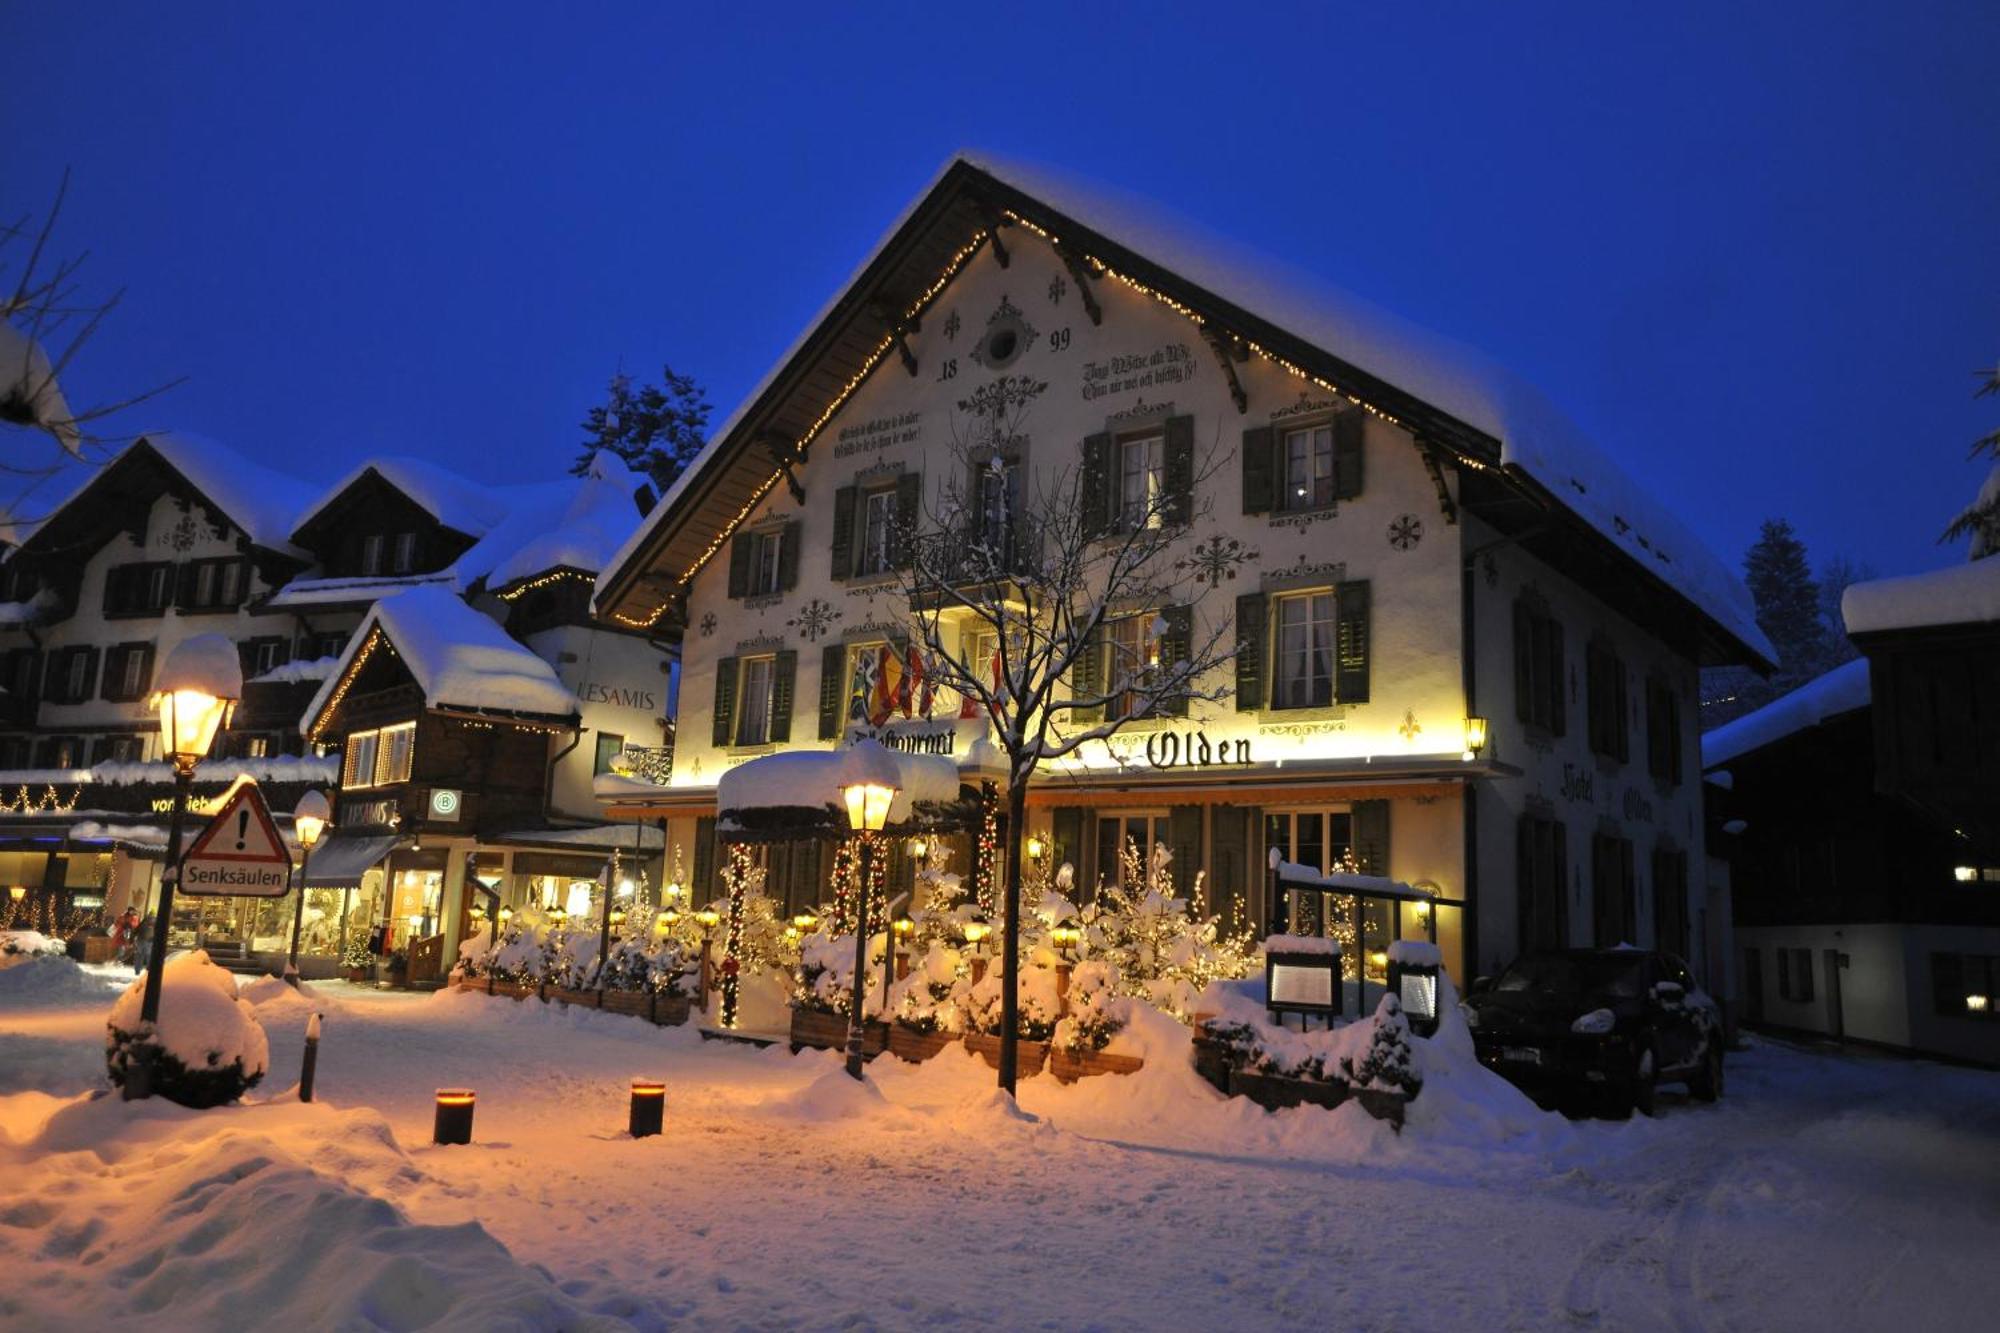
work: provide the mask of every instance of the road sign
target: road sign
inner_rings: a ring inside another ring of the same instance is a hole
[[[219,809],[191,844],[182,862],[179,891],[197,896],[278,898],[285,896],[290,884],[291,858],[255,782],[244,777],[222,797]]]

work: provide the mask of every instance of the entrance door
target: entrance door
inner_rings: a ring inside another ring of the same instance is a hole
[[[1764,1016],[1764,995],[1760,948],[1751,946],[1744,949],[1743,960],[1742,997],[1745,1021],[1753,1024],[1762,1023]]]
[[[1844,1039],[1844,1019],[1841,986],[1841,955],[1838,949],[1825,949],[1823,953],[1823,968],[1827,1005],[1828,1028],[1831,1035],[1836,1039]]]

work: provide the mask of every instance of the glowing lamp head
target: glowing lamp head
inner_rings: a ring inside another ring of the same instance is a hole
[[[698,924],[705,930],[713,930],[720,921],[720,914],[711,908],[705,908],[695,913],[695,918]]]
[[[927,840],[921,837],[912,840],[910,844],[910,853],[920,861],[927,859],[929,848]]]
[[[1464,758],[1469,761],[1477,756],[1487,744],[1488,732],[1487,718],[1478,716],[1468,716],[1464,723]]]
[[[294,811],[294,831],[300,846],[309,850],[316,844],[326,826],[332,822],[330,805],[324,794],[317,790],[308,790],[300,799]]]
[[[13,885],[9,887],[9,895],[11,900],[17,903],[23,901],[27,895],[27,888],[23,885]]]
[[[609,914],[609,923],[614,927],[622,925],[627,918],[627,913],[623,908],[613,907]]]
[[[498,915],[500,921],[503,925],[511,921],[514,915],[514,910],[510,907],[502,907]]]
[[[1953,871],[1954,879],[1960,883],[1972,883],[1978,878],[1978,871],[1976,867],[1970,866],[1956,866]]]
[[[1030,860],[1038,862],[1046,855],[1046,845],[1043,839],[1038,835],[1030,835],[1026,843],[1026,853]]]
[[[678,881],[670,880],[665,886],[665,901],[672,902],[679,898],[683,890]]]
[[[152,700],[158,712],[163,752],[184,772],[206,757],[218,732],[223,729],[242,691],[241,669],[234,643],[221,634],[209,633],[186,638],[169,653],[157,676]]]
[[[899,939],[906,939],[913,932],[914,922],[908,914],[900,914],[892,923],[892,930]]]
[[[964,937],[967,943],[977,948],[991,933],[991,927],[985,920],[973,919],[965,922],[962,928]]]
[[[792,924],[802,933],[809,933],[815,929],[818,924],[818,918],[812,912],[801,912],[792,919]]]
[[[560,903],[550,907],[547,914],[552,922],[559,925],[566,921],[568,914],[565,908]]]
[[[900,789],[901,770],[894,754],[875,739],[862,739],[845,753],[841,766],[840,785],[851,829],[856,832],[880,832],[886,825],[890,808]]]
[[[1056,924],[1051,930],[1051,940],[1058,948],[1066,953],[1074,948],[1080,943],[1082,936],[1081,928],[1075,918],[1069,917]]]

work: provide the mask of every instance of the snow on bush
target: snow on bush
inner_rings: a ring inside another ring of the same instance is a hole
[[[938,942],[930,945],[920,959],[916,960],[905,978],[895,983],[891,990],[891,1012],[896,1022],[918,1033],[958,1032],[956,1009],[952,1004],[953,992],[960,978],[970,974],[963,955],[949,944]]]
[[[1163,843],[1156,845],[1150,859],[1142,857],[1135,841],[1128,838],[1122,857],[1122,884],[1100,883],[1095,902],[1082,913],[1086,956],[1112,964],[1117,993],[1143,1000],[1187,1022],[1197,999],[1212,982],[1248,976],[1254,964],[1254,937],[1240,917],[1225,928],[1219,917],[1199,917],[1192,912],[1190,901],[1176,896],[1171,871],[1171,850]],[[1191,890],[1193,899],[1201,897],[1202,876],[1198,872]]]
[[[574,990],[595,989],[600,983],[597,955],[601,928],[595,923],[573,926],[548,921],[537,910],[524,911],[503,927],[497,947],[490,943],[489,931],[483,930],[464,943],[453,975],[465,978],[489,977],[500,982]],[[605,989],[678,995],[689,993],[688,959],[680,943],[671,937],[658,939],[651,908],[631,912],[613,935],[601,980]]]
[[[0,933],[0,970],[39,957],[65,955],[65,942],[32,930],[11,930]]]
[[[1055,968],[1029,963],[1025,958],[1019,970],[1017,1035],[1026,1040],[1048,1041],[1061,1017],[1061,1001]],[[975,983],[967,976],[954,987],[953,998],[963,1031],[994,1035],[1002,1034],[1002,968],[990,965],[984,977]]]
[[[154,1063],[152,1092],[196,1109],[234,1102],[261,1080],[268,1066],[268,1041],[250,1006],[238,996],[235,976],[211,962],[205,951],[197,950],[171,958],[165,966],[158,1024],[148,1025],[141,1018],[146,978],[134,979],[115,1003],[107,1021],[106,1051],[109,1075],[114,1086],[124,1087],[134,1064],[152,1047]]]
[[[1108,962],[1088,961],[1077,965],[1072,972],[1067,997],[1069,1011],[1056,1026],[1052,1039],[1056,1047],[1075,1052],[1102,1051],[1128,1023],[1133,1002],[1117,996],[1117,972]]]

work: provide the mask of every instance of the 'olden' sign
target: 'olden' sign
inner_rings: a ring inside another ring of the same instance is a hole
[[[196,896],[277,898],[285,895],[290,885],[291,858],[254,781],[244,778],[222,797],[218,810],[192,843],[182,861],[179,892]]]
[[[1151,733],[1146,739],[1145,754],[1148,764],[1155,769],[1185,767],[1200,768],[1229,765],[1247,765],[1252,763],[1249,739],[1210,741],[1205,733],[1182,734],[1169,731]]]

